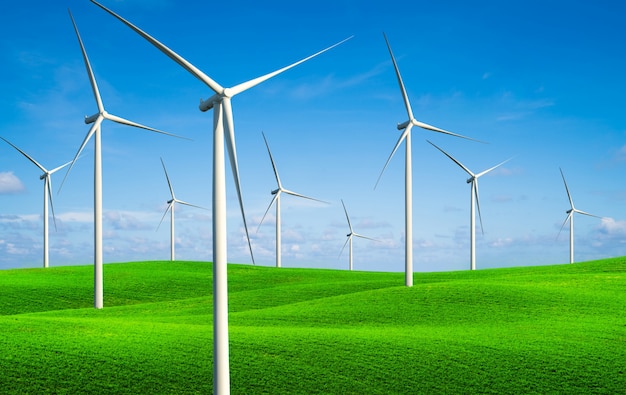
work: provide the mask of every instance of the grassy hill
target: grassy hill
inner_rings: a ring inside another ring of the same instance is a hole
[[[229,265],[231,385],[233,394],[351,394],[456,393],[626,393],[626,257],[608,260],[567,265],[438,273],[415,273],[413,288],[403,287],[403,273],[376,273]],[[211,393],[212,389],[212,331],[211,264],[202,262],[143,262],[105,265],[105,309],[94,311],[92,266],[0,271],[0,392],[4,394],[47,393],[122,393],[145,394]]]

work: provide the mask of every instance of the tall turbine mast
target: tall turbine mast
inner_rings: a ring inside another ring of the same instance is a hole
[[[171,199],[167,201],[168,205],[157,227],[157,231],[160,226],[169,210],[170,213],[170,219],[171,223],[170,228],[170,257],[171,261],[175,261],[175,217],[174,213],[175,209],[175,204],[180,204],[205,210],[209,210],[205,208],[200,206],[194,205],[176,198],[167,170],[164,163],[163,159],[161,157],[161,161],[171,195]]]
[[[350,233],[346,234],[347,239],[342,248],[339,255],[340,257],[345,247],[349,242],[349,270],[352,271],[353,269],[353,237],[358,237],[374,241],[379,241],[374,239],[357,233],[353,230],[349,216],[343,200],[341,200],[344,211],[349,227]]]
[[[570,209],[566,211],[567,215],[565,220],[563,223],[559,232],[559,236],[568,219],[570,223],[570,238],[569,242],[570,246],[569,262],[570,264],[574,263],[574,213],[577,213],[597,218],[602,218],[600,217],[581,210],[579,210],[575,207],[567,184],[562,170],[563,169],[559,168],[566,190],[568,198],[570,205]]]
[[[479,178],[497,168],[512,159],[512,157],[480,173],[476,174],[471,171],[459,161],[433,143],[427,140],[432,145],[463,169],[470,177],[467,179],[467,183],[470,184],[470,192],[471,196],[470,201],[470,269],[475,271],[476,267],[475,240],[475,208],[477,208],[481,227],[481,232],[484,234],[479,198],[478,181]]]
[[[227,230],[226,215],[225,160],[224,144],[226,144],[244,225],[253,262],[252,250],[243,205],[236,152],[234,127],[231,100],[234,96],[343,43],[349,38],[290,65],[230,88],[223,87],[179,55],[131,23],[94,0],[90,1],[126,25],[187,71],[206,85],[213,91],[214,95],[200,103],[200,111],[213,110],[213,249],[214,353],[214,394],[230,394],[230,384],[228,342],[227,248],[226,237]]]
[[[419,121],[414,117],[405,87],[388,40],[385,34],[383,33],[392,62],[408,116],[409,119],[397,125],[397,129],[403,132],[402,133],[388,158],[377,180],[376,184],[377,186],[391,159],[404,140],[405,142],[405,285],[409,287],[413,286],[413,255],[412,192],[412,168],[411,145],[411,129],[415,126],[432,131],[471,140],[473,139],[438,128]]]
[[[273,197],[267,209],[258,226],[257,232],[271,207],[275,202],[276,206],[276,267],[281,267],[281,194],[283,193],[297,197],[303,198],[316,201],[323,203],[328,203],[321,200],[310,197],[285,189],[282,184],[278,172],[277,167],[274,160],[268,143],[264,133],[262,133],[268,152],[276,179],[278,188],[270,192],[275,197]]]
[[[102,267],[103,261],[102,232],[102,168],[101,145],[101,124],[106,119],[121,124],[151,131],[167,135],[174,136],[168,133],[127,120],[109,113],[105,109],[98,88],[91,65],[88,58],[80,35],[72,14],[68,10],[80,47],[98,110],[94,115],[85,118],[85,124],[93,124],[90,129],[73,159],[63,180],[62,185],[73,167],[77,159],[91,138],[94,137],[94,306],[97,310],[103,308],[103,271]]]
[[[43,267],[48,269],[49,265],[49,206],[51,211],[55,228],[56,230],[56,220],[54,210],[52,195],[52,186],[51,175],[61,169],[69,165],[72,162],[68,162],[58,167],[51,170],[48,170],[29,155],[1,136],[0,138],[19,152],[31,162],[37,166],[40,170],[44,172],[40,177],[40,180],[44,180],[44,192],[43,215]]]

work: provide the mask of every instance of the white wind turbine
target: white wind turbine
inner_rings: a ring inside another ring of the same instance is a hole
[[[2,140],[3,140],[14,148],[39,168],[40,170],[44,172],[39,178],[44,181],[44,195],[43,218],[43,267],[45,268],[49,267],[49,247],[48,230],[49,226],[48,223],[49,219],[48,208],[50,205],[54,224],[56,230],[56,222],[52,198],[51,175],[57,171],[70,164],[72,162],[68,162],[51,170],[48,170],[40,164],[34,159],[16,146],[1,136]]]
[[[480,208],[478,186],[478,179],[482,176],[488,173],[512,159],[508,159],[482,172],[476,174],[471,171],[459,161],[454,158],[432,142],[428,141],[428,142],[444,154],[464,170],[470,177],[466,182],[471,186],[471,196],[470,203],[471,201],[470,220],[470,270],[476,270],[475,247],[475,207],[477,207],[480,221],[481,230],[484,234],[483,226]]]
[[[385,34],[383,33],[394,67],[397,79],[403,98],[408,117],[408,120],[397,125],[397,129],[403,131],[380,174],[376,183],[377,186],[381,178],[391,159],[404,140],[405,142],[405,214],[405,285],[409,287],[413,286],[413,263],[412,210],[412,168],[411,145],[411,130],[414,125],[424,129],[436,132],[472,140],[473,139],[438,128],[416,120],[413,114],[405,87],[402,80],[398,67],[389,43]]]
[[[273,203],[276,203],[276,267],[281,267],[281,214],[280,195],[283,193],[298,197],[312,200],[324,203],[326,202],[288,190],[283,187],[279,177],[278,171],[276,166],[268,143],[264,133],[262,133],[268,152],[276,179],[278,186],[278,188],[270,192],[274,195],[267,209],[258,226],[257,232]]]
[[[568,197],[570,204],[570,209],[566,211],[567,216],[560,229],[559,236],[561,232],[568,220],[570,221],[570,264],[574,263],[574,213],[577,213],[597,218],[601,218],[601,217],[576,209],[565,179],[563,172],[561,168],[559,168],[562,176]]]
[[[205,101],[201,101],[199,107],[201,111],[213,110],[213,214],[213,267],[214,371],[214,394],[230,394],[228,322],[227,259],[227,250],[226,235],[227,231],[226,216],[225,168],[224,144],[226,143],[247,237],[251,255],[252,251],[243,206],[236,153],[234,128],[231,101],[232,97],[249,89],[328,50],[346,41],[347,39],[290,65],[270,73],[229,88],[223,87],[193,65],[157,40],[123,18],[94,0],[89,0],[119,20],[140,35],[167,56],[210,88],[215,94]]]
[[[352,271],[353,269],[353,248],[352,244],[353,240],[353,237],[358,237],[374,241],[378,241],[374,239],[357,233],[353,230],[350,219],[348,215],[347,210],[343,201],[341,200],[348,224],[349,225],[350,233],[346,235],[347,237],[346,241],[344,244],[340,253],[340,257],[346,245],[349,241],[349,270]]]
[[[94,306],[97,310],[103,308],[103,275],[102,266],[103,262],[102,233],[102,168],[101,145],[101,124],[106,119],[118,123],[172,136],[171,134],[127,120],[109,113],[105,110],[92,69],[77,27],[71,12],[69,12],[80,47],[98,110],[96,114],[85,118],[85,124],[93,124],[89,130],[85,138],[77,152],[63,180],[63,184],[68,175],[82,151],[91,138],[94,137]]]
[[[206,208],[200,206],[194,205],[176,198],[173,188],[164,163],[161,157],[161,161],[171,195],[171,199],[167,201],[168,205],[157,228],[157,231],[163,221],[168,211],[170,212],[170,219],[171,223],[170,230],[170,238],[171,244],[170,248],[171,256],[171,261],[175,261],[175,222],[174,207],[176,203],[188,206],[202,209],[206,210]]]

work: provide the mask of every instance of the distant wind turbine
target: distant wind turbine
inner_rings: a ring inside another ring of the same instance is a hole
[[[473,139],[432,126],[416,120],[413,114],[405,87],[402,80],[398,67],[389,43],[385,34],[383,33],[394,67],[397,79],[403,98],[408,117],[408,120],[397,125],[397,129],[403,131],[385,164],[377,180],[376,185],[377,186],[381,178],[391,159],[403,141],[405,141],[406,154],[405,167],[405,285],[409,287],[413,286],[413,257],[412,214],[412,169],[411,146],[411,130],[414,125],[424,129],[453,136],[459,137],[471,140]]]
[[[171,195],[171,199],[167,201],[168,205],[165,211],[157,228],[157,231],[163,221],[168,211],[170,212],[171,230],[170,241],[171,239],[171,246],[170,250],[171,254],[171,261],[175,261],[175,222],[174,207],[176,203],[202,209],[207,210],[206,208],[200,206],[194,205],[176,198],[172,185],[165,166],[163,159],[161,157],[161,161]]]
[[[475,207],[477,207],[480,221],[481,231],[484,233],[479,201],[478,180],[480,177],[490,172],[500,166],[511,160],[512,158],[506,160],[480,173],[476,174],[471,171],[459,161],[457,160],[438,146],[429,141],[428,142],[444,154],[459,166],[471,177],[467,179],[467,183],[471,185],[471,196],[470,203],[471,201],[470,220],[470,270],[476,270],[475,247]]]
[[[126,25],[148,41],[159,50],[210,88],[215,93],[208,99],[200,102],[200,111],[213,110],[213,253],[214,349],[214,394],[230,394],[230,384],[228,340],[228,305],[227,274],[226,211],[225,162],[224,144],[226,143],[249,247],[253,262],[252,250],[243,205],[235,143],[235,135],[231,99],[236,95],[245,91],[346,41],[347,39],[283,68],[229,88],[223,87],[189,62],[154,38],[123,18],[94,0],[90,1]]]
[[[570,209],[566,211],[567,215],[565,220],[563,223],[559,232],[559,236],[568,219],[570,222],[570,264],[574,263],[574,213],[577,213],[597,218],[602,218],[600,217],[581,210],[576,209],[575,207],[562,170],[563,169],[559,168],[562,176],[568,197],[570,204]]]
[[[70,165],[62,183],[63,184],[79,156],[91,138],[94,137],[94,306],[97,310],[103,308],[103,277],[102,266],[103,262],[102,231],[102,168],[101,145],[101,124],[106,119],[117,123],[147,130],[167,135],[174,136],[168,133],[130,121],[109,113],[105,110],[93,72],[77,27],[71,12],[68,10],[80,47],[98,110],[96,114],[85,118],[85,124],[93,124],[87,134]]]
[[[281,214],[280,195],[283,193],[298,197],[325,203],[324,201],[310,197],[288,190],[283,187],[279,177],[278,171],[266,138],[263,132],[262,134],[266,145],[273,169],[278,186],[278,188],[270,192],[274,195],[267,209],[258,226],[257,231],[260,227],[269,210],[274,203],[276,203],[276,267],[281,267]]]
[[[56,221],[53,204],[52,197],[51,175],[61,169],[70,164],[72,162],[68,162],[51,170],[48,170],[26,153],[4,138],[0,137],[3,140],[14,148],[34,164],[42,171],[45,173],[40,176],[40,180],[44,180],[44,196],[43,219],[43,268],[49,268],[49,250],[48,227],[49,229],[48,220],[49,222],[48,206],[50,206],[53,218],[53,220],[56,230]]]
[[[378,241],[374,239],[357,233],[353,230],[349,216],[343,200],[341,200],[342,204],[346,217],[349,227],[350,233],[346,235],[347,237],[346,241],[344,244],[340,253],[340,257],[346,245],[349,241],[349,270],[352,271],[353,269],[353,248],[352,244],[353,240],[353,237],[358,237],[374,241]]]

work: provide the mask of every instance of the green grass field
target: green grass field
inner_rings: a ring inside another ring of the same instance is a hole
[[[415,273],[413,288],[404,288],[404,273],[379,273],[257,267],[242,265],[229,265],[230,357],[232,394],[406,394],[429,393],[568,394],[626,394],[626,257],[608,260],[567,265],[437,273]],[[105,309],[93,310],[93,274],[91,266],[0,271],[0,394],[71,393],[112,393],[147,394],[206,393],[212,392],[212,332],[211,263],[198,262],[143,262],[105,265]]]

